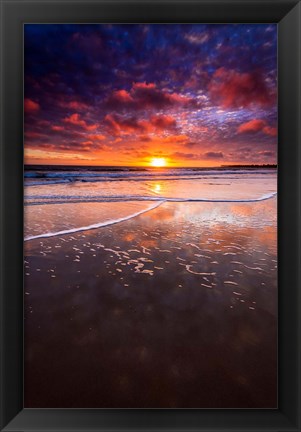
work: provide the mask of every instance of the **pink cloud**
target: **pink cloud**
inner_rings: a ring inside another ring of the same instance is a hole
[[[208,88],[212,99],[219,103],[224,107],[229,108],[233,108],[246,107],[252,105],[268,106],[275,102],[275,93],[269,89],[263,77],[259,72],[245,73],[241,73],[234,70],[229,70],[221,66],[214,74]]]
[[[240,125],[237,130],[238,133],[253,133],[261,131],[267,135],[273,136],[277,136],[277,128],[267,125],[266,121],[261,119],[254,119]]]
[[[68,123],[77,126],[79,126],[83,128],[88,131],[91,130],[95,130],[97,127],[97,125],[88,125],[85,121],[81,119],[79,114],[78,113],[74,113],[68,117],[64,118],[63,122]]]
[[[132,109],[141,109],[151,108],[158,109],[175,106],[190,104],[195,102],[192,98],[176,93],[169,93],[158,88],[154,83],[137,82],[132,85],[131,91],[122,90],[114,91],[111,96],[107,100],[107,105],[111,108],[116,110],[125,108]]]
[[[141,133],[149,132],[153,132],[156,130],[167,130],[174,129],[176,125],[176,121],[173,117],[165,115],[160,115],[152,116],[149,120],[143,119],[139,119],[135,116],[129,117],[125,117],[115,114],[109,114],[105,116],[105,121],[109,128],[115,133],[132,133],[137,131]]]
[[[54,125],[50,128],[54,131],[60,131],[64,130],[64,127],[56,125]]]
[[[106,123],[112,131],[119,133],[120,132],[127,133],[131,133],[135,131],[143,131],[147,129],[147,122],[143,121],[144,120],[139,120],[135,117],[130,117],[128,118],[120,116],[116,114],[108,114],[105,118]]]
[[[175,127],[176,125],[176,121],[172,116],[164,115],[159,115],[151,117],[151,124],[155,127],[159,129],[171,129]]]
[[[259,132],[257,131],[260,131],[265,127],[266,123],[264,120],[256,119],[254,119],[242,124],[238,127],[238,133]]]
[[[268,135],[273,136],[277,136],[277,134],[278,132],[276,127],[265,126],[263,129],[263,132]]]
[[[129,103],[133,102],[133,98],[131,97],[130,93],[125,90],[117,90],[119,91],[114,91],[112,95],[112,100],[114,100],[118,102],[125,103],[129,102]]]
[[[101,141],[105,139],[106,137],[104,135],[98,134],[90,134],[89,136],[88,134],[88,139],[92,140],[96,140]]]
[[[179,134],[181,135],[171,135],[162,139],[162,141],[166,142],[167,143],[186,143],[188,140],[189,139],[187,135]]]
[[[192,101],[192,99],[180,94],[174,93],[171,94],[158,89],[154,83],[134,83],[131,90],[131,94],[134,100],[142,107],[155,107],[162,108],[170,105],[179,104],[186,104]]]
[[[27,97],[24,101],[24,111],[27,113],[31,113],[36,112],[40,110],[40,104],[28,98]]]

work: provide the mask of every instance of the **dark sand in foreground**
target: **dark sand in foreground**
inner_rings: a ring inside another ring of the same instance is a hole
[[[250,204],[226,203],[166,203],[154,210],[120,224],[64,236],[32,240],[25,243],[25,407],[165,408],[277,408],[277,295],[276,198],[265,201]]]

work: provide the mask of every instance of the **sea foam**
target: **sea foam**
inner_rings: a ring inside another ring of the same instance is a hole
[[[59,231],[55,232],[49,232],[43,233],[36,235],[28,236],[24,238],[24,241],[27,241],[40,238],[54,237],[55,236],[74,233],[98,228],[107,226],[119,223],[136,217],[140,215],[156,208],[163,204],[163,201],[161,201],[147,208],[122,218],[114,219],[107,221],[80,227],[73,228]]]

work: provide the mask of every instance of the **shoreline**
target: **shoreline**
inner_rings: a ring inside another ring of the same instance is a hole
[[[158,203],[148,208],[140,210],[132,214],[116,219],[108,220],[103,222],[99,222],[85,226],[75,227],[55,232],[49,232],[28,236],[24,238],[24,242],[36,239],[43,238],[52,237],[60,235],[70,234],[82,231],[87,231],[123,222],[155,209],[165,203],[237,203],[250,203],[268,200],[277,196],[277,191],[264,195],[259,198],[249,199],[241,199],[225,200],[213,199],[209,200],[203,199],[184,199],[157,197],[145,197],[145,199],[129,198],[128,200],[118,201],[89,201],[69,202],[51,202],[46,204],[55,205],[91,203],[104,204],[102,203],[114,202],[122,204],[124,202],[140,202],[155,201]],[[39,205],[39,203],[35,203],[34,205]]]

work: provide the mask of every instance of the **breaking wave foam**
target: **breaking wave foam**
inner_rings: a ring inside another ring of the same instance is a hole
[[[207,202],[226,203],[228,202],[247,203],[263,201],[272,198],[277,195],[277,191],[276,192],[268,193],[256,198],[249,198],[245,199],[241,198],[235,199],[225,199],[189,198],[154,196],[126,195],[98,196],[99,195],[91,196],[80,196],[75,195],[71,196],[57,195],[50,196],[42,195],[35,195],[27,196],[25,200],[35,200],[33,201],[25,202],[25,205],[33,205],[56,204],[74,203],[91,202],[114,202],[118,201],[122,202],[133,201],[145,201],[168,202]]]
[[[27,241],[40,238],[45,238],[68,234],[94,229],[111,225],[115,224],[131,219],[140,215],[156,208],[160,206],[165,201],[161,201],[145,209],[139,211],[133,214],[126,216],[122,218],[114,219],[107,221],[101,222],[87,226],[78,227],[59,231],[55,232],[49,232],[25,237],[23,241]]]
[[[252,199],[235,199],[231,200],[207,199],[194,199],[190,198],[186,199],[178,198],[170,198],[144,197],[140,197],[140,200],[151,201],[156,201],[156,204],[151,205],[144,209],[127,216],[121,218],[109,220],[93,224],[86,226],[76,227],[59,231],[53,232],[48,232],[35,235],[31,235],[24,238],[24,241],[27,241],[40,238],[54,237],[55,236],[68,234],[104,227],[122,222],[136,217],[142,214],[150,211],[158,207],[166,202],[218,202],[222,203],[231,202],[245,203],[263,201],[273,197],[277,194],[275,192],[273,193],[266,194],[258,198]],[[61,204],[73,202],[68,197],[68,201],[63,202],[61,201],[54,201],[54,203]],[[135,200],[140,201],[135,197],[127,197],[126,201],[133,201]],[[102,202],[112,201],[112,197],[109,197],[109,200],[103,201]],[[46,203],[44,202],[43,204],[50,204],[49,201]],[[36,202],[33,204],[40,204],[42,203]],[[87,202],[86,200],[79,202]]]

